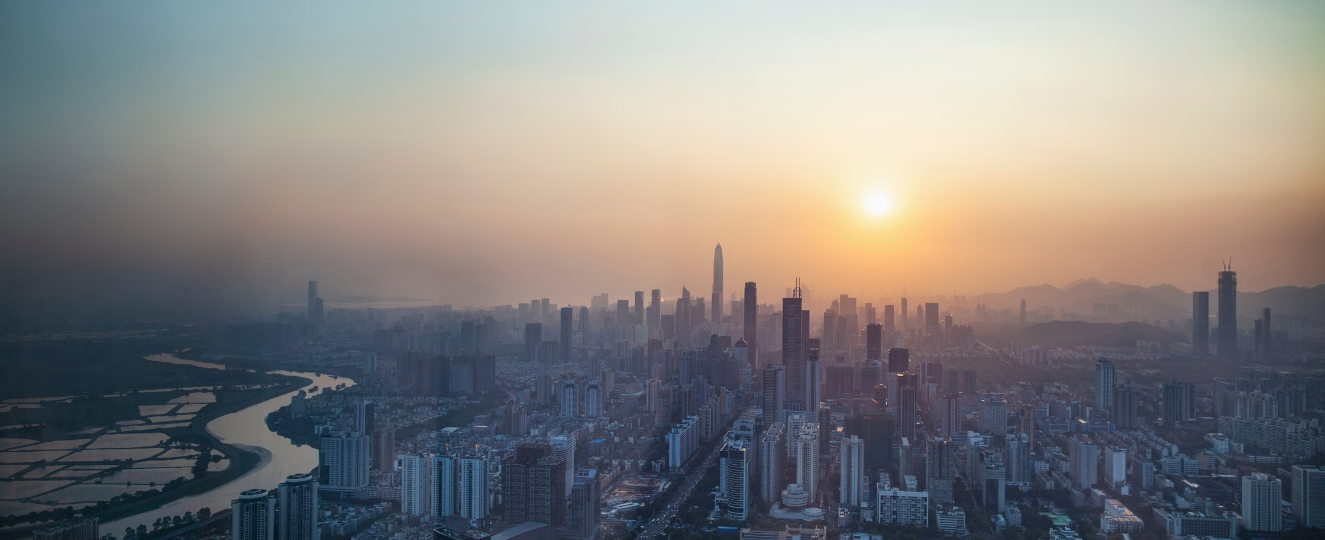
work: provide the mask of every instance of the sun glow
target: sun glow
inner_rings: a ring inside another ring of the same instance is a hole
[[[866,195],[862,201],[865,211],[872,216],[880,217],[889,214],[893,209],[893,201],[891,197],[884,193],[874,192]]]

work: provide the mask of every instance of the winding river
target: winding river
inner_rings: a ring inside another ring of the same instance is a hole
[[[205,428],[224,443],[254,451],[262,456],[261,462],[253,469],[238,478],[209,491],[175,500],[159,508],[114,521],[101,524],[101,531],[121,537],[125,528],[145,525],[149,528],[157,518],[178,515],[208,507],[214,512],[229,508],[231,501],[242,491],[255,488],[273,489],[289,475],[309,472],[318,465],[318,449],[294,443],[267,428],[265,421],[267,415],[289,403],[296,390],[214,419]],[[327,375],[272,370],[272,373],[302,377],[313,381],[303,389],[314,386],[325,388],[343,384],[351,387],[355,381],[343,377],[334,379]],[[147,356],[148,360],[225,370],[225,365],[181,359],[169,354]]]

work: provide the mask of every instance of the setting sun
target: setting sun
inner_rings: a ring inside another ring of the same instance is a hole
[[[893,199],[884,193],[871,193],[866,195],[863,201],[864,209],[872,216],[882,216],[891,212],[893,208]]]

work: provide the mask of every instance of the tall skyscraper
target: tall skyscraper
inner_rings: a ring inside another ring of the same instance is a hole
[[[487,517],[489,509],[488,480],[488,462],[486,457],[475,455],[458,458],[459,470],[457,488],[457,499],[460,517],[473,521],[481,520]]]
[[[275,498],[265,489],[251,489],[242,492],[237,499],[232,500],[231,507],[232,512],[231,519],[232,526],[231,535],[232,540],[275,540]]]
[[[752,508],[752,484],[754,477],[753,450],[750,446],[751,442],[744,439],[737,438],[725,441],[719,455],[720,473],[720,490],[717,505],[725,514],[726,518],[736,521],[746,521]]]
[[[578,319],[579,320],[577,329],[582,333],[586,335],[590,332],[591,329],[589,320],[590,314],[589,310],[587,306],[581,306],[579,310]]]
[[[321,320],[321,315],[318,311],[318,286],[317,281],[311,280],[308,282],[307,301],[307,307],[306,316],[309,321],[315,322]]]
[[[785,399],[799,400],[803,401],[803,359],[800,355],[804,337],[801,333],[802,325],[802,299],[798,297],[783,298],[782,350],[781,355],[783,364],[787,370],[786,374],[788,394]]]
[[[398,459],[401,485],[400,500],[402,513],[415,516],[423,516],[431,514],[433,510],[433,492],[435,488],[432,482],[433,476],[431,469],[433,462],[433,456],[427,455],[400,455]]]
[[[1282,513],[1281,509],[1282,491],[1282,481],[1265,473],[1256,472],[1242,478],[1241,503],[1242,526],[1253,532],[1279,532],[1282,528]]]
[[[882,347],[882,326],[878,324],[868,324],[866,328],[866,360],[880,360]]]
[[[803,487],[809,495],[810,501],[817,501],[819,490],[819,440],[818,431],[819,427],[817,423],[805,423],[800,428],[796,446],[796,471],[795,482]]]
[[[770,364],[763,369],[763,382],[762,386],[763,396],[762,410],[765,423],[770,424],[777,422],[784,422],[784,404],[786,388],[785,366]]]
[[[537,354],[538,348],[542,341],[542,323],[526,323],[524,336],[526,361],[532,361],[537,359]]]
[[[883,329],[887,332],[896,332],[894,305],[884,305]]]
[[[1194,417],[1195,392],[1193,384],[1171,381],[1163,384],[1162,395],[1162,421],[1167,422],[1181,422]]]
[[[840,462],[839,501],[842,507],[849,508],[859,507],[860,503],[867,500],[868,488],[866,481],[868,477],[864,471],[865,461],[865,442],[855,434],[841,441]]]
[[[723,301],[723,261],[721,245],[717,244],[714,255],[714,271],[711,312],[711,320],[716,324],[720,324],[722,319],[723,311],[722,307]]]
[[[1139,427],[1137,415],[1139,395],[1131,385],[1122,385],[1115,388],[1113,407],[1111,411],[1111,418],[1118,429],[1135,429]]]
[[[431,487],[429,491],[432,501],[430,514],[438,518],[455,515],[458,504],[457,497],[457,458],[452,455],[433,455],[432,459],[431,472]]]
[[[1292,465],[1291,496],[1292,512],[1302,526],[1325,529],[1325,467],[1306,465]]]
[[[560,352],[559,357],[561,362],[570,362],[571,343],[573,332],[573,308],[569,307],[563,307],[560,311],[560,339],[559,348]]]
[[[1021,299],[1020,304],[1019,323],[1023,325],[1027,324],[1027,312],[1026,303],[1025,299]]]
[[[743,318],[744,328],[743,337],[754,356],[758,354],[757,339],[757,329],[758,307],[756,282],[746,282],[744,288],[743,311]],[[751,361],[757,364],[758,358],[752,358]]]
[[[645,315],[644,296],[644,291],[635,291],[634,297],[635,299],[635,306],[631,324],[634,325],[646,325]]]
[[[1209,356],[1209,293],[1205,291],[1195,291],[1193,295],[1192,336],[1192,357],[1202,358]]]
[[[809,422],[819,422],[818,414],[819,406],[822,400],[821,368],[819,358],[820,352],[818,347],[808,349],[805,365],[805,378],[806,414]]]
[[[278,540],[319,540],[318,517],[317,480],[306,472],[287,476],[286,481],[278,485],[279,517]]]
[[[1100,357],[1096,361],[1095,402],[1096,407],[1103,409],[1112,409],[1113,405],[1115,377],[1115,368],[1112,362],[1106,358]]]
[[[650,305],[647,312],[647,325],[649,329],[651,339],[658,339],[662,338],[661,323],[661,293],[660,289],[652,289],[651,294]]]
[[[1217,352],[1220,359],[1235,359],[1239,357],[1237,346],[1236,284],[1236,272],[1231,270],[1231,266],[1226,264],[1223,271],[1219,272],[1218,287],[1218,307]]]
[[[692,337],[691,302],[691,297],[687,288],[683,286],[681,298],[677,302],[675,308],[675,329],[677,341],[683,345],[689,345]]]
[[[891,348],[888,354],[888,373],[900,373],[909,371],[909,350],[902,348]]]
[[[924,320],[926,329],[929,330],[937,329],[940,325],[939,320],[939,305],[936,303],[926,303],[924,306]]]
[[[782,487],[780,481],[785,458],[785,445],[784,440],[786,425],[780,422],[771,422],[760,436],[757,457],[759,461],[759,489],[760,499],[766,504],[770,504],[776,501]]]
[[[563,471],[564,476],[563,480],[564,496],[569,496],[573,486],[576,469],[576,455],[575,451],[577,442],[577,436],[573,433],[569,435],[549,437],[549,444],[551,447],[552,456],[564,460],[565,464]]]
[[[910,327],[909,321],[908,302],[907,298],[903,297],[900,300],[901,324],[902,329],[909,329]]]

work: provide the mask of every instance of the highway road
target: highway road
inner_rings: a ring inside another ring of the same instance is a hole
[[[692,466],[690,471],[685,475],[682,486],[678,489],[667,502],[661,513],[656,513],[638,535],[636,540],[652,540],[665,529],[668,524],[676,515],[680,506],[690,495],[707,470],[715,464],[723,445],[720,441],[713,448],[698,465]],[[720,432],[724,434],[730,429],[732,420],[728,420]],[[714,435],[720,439],[724,435]],[[746,403],[742,403],[743,408]]]

